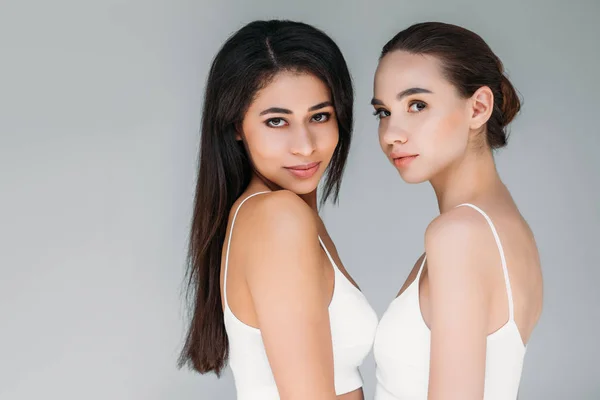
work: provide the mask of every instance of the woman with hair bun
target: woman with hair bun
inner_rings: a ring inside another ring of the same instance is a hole
[[[436,194],[440,213],[425,230],[424,251],[397,297],[391,303],[379,323],[374,346],[377,369],[376,400],[508,400],[517,398],[526,346],[541,314],[543,294],[542,275],[537,247],[532,233],[498,174],[492,151],[507,144],[506,127],[520,110],[519,97],[504,72],[502,63],[480,36],[466,29],[450,24],[430,22],[414,25],[399,33],[384,46],[374,80],[374,96],[372,103],[379,121],[379,139],[383,151],[407,183],[430,182]]]

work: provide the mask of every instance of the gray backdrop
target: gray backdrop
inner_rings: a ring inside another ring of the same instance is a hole
[[[412,186],[403,183],[378,148],[376,121],[369,105],[373,75],[380,47],[399,30],[417,21],[436,20],[461,24],[481,34],[504,61],[513,81],[526,100],[522,113],[513,125],[511,143],[496,157],[500,172],[536,235],[542,258],[546,289],[545,311],[528,349],[521,389],[521,399],[600,399],[598,357],[599,302],[598,241],[600,192],[598,152],[600,137],[597,127],[600,59],[598,53],[600,5],[598,1],[427,1],[214,1],[168,0],[28,1],[4,0],[0,2],[0,394],[2,400],[62,399],[131,399],[135,400],[234,399],[233,383],[229,371],[221,381],[174,368],[184,329],[180,293],[194,186],[202,92],[211,59],[228,35],[252,19],[280,17],[306,21],[326,30],[343,49],[356,84],[356,132],[338,207],[327,207],[322,215],[348,269],[380,315],[395,295],[422,249],[424,228],[437,211],[434,195],[428,184]],[[367,398],[371,398],[374,386],[374,363],[371,354],[362,368]]]

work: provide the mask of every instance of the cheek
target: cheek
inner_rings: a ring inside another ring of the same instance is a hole
[[[263,128],[265,129],[255,129],[247,132],[245,136],[247,145],[253,160],[256,165],[259,166],[272,160],[277,160],[282,157],[283,153],[286,148],[287,144],[285,140],[285,136],[280,132],[275,129]]]
[[[339,134],[338,127],[337,123],[332,123],[328,125],[315,130],[314,133],[317,139],[317,148],[322,155],[328,159],[332,156],[334,151],[338,144],[339,140]]]
[[[386,120],[380,120],[378,124],[378,138],[381,150],[385,153],[387,154],[387,150],[389,146],[384,137]]]
[[[422,124],[413,138],[417,141],[419,150],[425,156],[421,159],[420,168],[415,169],[403,177],[408,183],[416,183],[425,181],[430,179],[464,154],[467,148],[468,134],[468,125],[466,125],[464,115],[457,111],[434,116],[432,115],[427,122]]]
[[[457,110],[449,116],[446,122],[446,128],[444,131],[448,132],[446,140],[449,142],[449,149],[453,150],[455,156],[460,156],[466,151],[469,138],[469,128],[467,120],[461,109]]]
[[[436,154],[442,158],[451,158],[455,156],[466,148],[468,137],[468,128],[463,113],[459,109],[439,116],[431,126],[428,145]]]

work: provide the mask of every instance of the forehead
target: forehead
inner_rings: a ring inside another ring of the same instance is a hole
[[[382,97],[386,89],[395,93],[408,88],[415,87],[426,88],[432,90],[437,86],[447,83],[442,74],[442,69],[440,61],[436,58],[432,56],[419,54],[414,54],[403,51],[393,51],[384,56],[381,60],[376,71],[374,84],[376,93],[381,93]]]
[[[284,71],[276,74],[268,84],[257,93],[253,102],[250,108],[266,108],[276,106],[291,109],[302,109],[305,111],[316,104],[330,100],[330,92],[328,87],[319,79],[312,74]]]

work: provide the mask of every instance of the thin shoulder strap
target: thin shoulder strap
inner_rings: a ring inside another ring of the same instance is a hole
[[[234,214],[231,225],[228,239],[227,244],[225,259],[225,264],[223,288],[223,294],[225,306],[229,309],[227,298],[227,277],[229,256],[231,240],[232,239],[234,226],[237,215],[241,207],[246,201],[255,196],[260,194],[269,193],[269,191],[261,191],[263,192],[258,192],[250,195],[240,202]]]
[[[318,235],[318,239],[328,258],[332,264],[336,264],[333,261],[333,259],[324,243],[321,238],[320,235]]]
[[[319,235],[318,234],[318,239],[320,243],[321,246],[325,252],[328,258],[334,269],[334,271],[341,272],[338,267],[330,253]]]
[[[507,294],[509,309],[509,320],[513,321],[514,317],[514,307],[511,286],[504,252],[499,236],[493,223],[489,216],[482,210],[478,207],[472,204],[468,203],[464,203],[457,206],[458,207],[463,206],[467,206],[477,211],[485,218],[489,225],[491,229],[499,251],[502,265],[505,283]]]
[[[424,268],[426,260],[426,253],[424,256],[421,264],[416,277],[415,279],[415,283],[416,281],[418,286],[419,284],[420,277]]]

